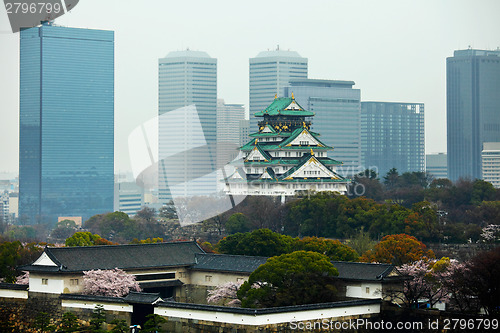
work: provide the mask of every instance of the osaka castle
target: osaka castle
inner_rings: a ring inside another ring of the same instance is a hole
[[[275,97],[274,101],[265,110],[255,113],[255,117],[260,117],[258,132],[250,134],[251,140],[246,144],[239,148],[244,159],[235,162],[235,171],[225,179],[225,193],[233,195],[254,195],[281,196],[283,202],[286,195],[290,196],[307,191],[330,191],[345,194],[350,180],[343,177],[336,172],[338,166],[343,163],[327,157],[327,151],[334,149],[319,140],[320,134],[311,131],[311,121],[305,120],[314,117],[314,113],[303,109],[297,102],[292,94],[291,98]]]

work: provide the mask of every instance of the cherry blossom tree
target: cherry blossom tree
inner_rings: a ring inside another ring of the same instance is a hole
[[[84,289],[84,293],[91,295],[96,295],[118,297],[126,296],[130,291],[142,291],[138,283],[135,279],[135,276],[131,275],[120,269],[116,268],[111,270],[99,270],[84,271],[83,281]]]
[[[25,285],[29,284],[29,272],[27,271],[21,275],[16,277],[16,282],[14,283],[19,284]]]
[[[241,305],[241,301],[237,297],[237,291],[241,286],[243,282],[228,282],[218,286],[214,289],[208,291],[207,303],[221,304],[225,306],[231,306],[238,307]]]

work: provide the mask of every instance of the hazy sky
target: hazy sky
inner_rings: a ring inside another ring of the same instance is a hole
[[[196,0],[173,1],[157,0],[81,0],[73,11],[56,20],[56,24],[73,27],[115,30],[115,171],[126,171],[129,167],[127,144],[127,136],[136,126],[157,115],[157,76],[158,58],[164,57],[168,52],[183,49],[201,50],[218,59],[218,97],[232,103],[243,103],[248,107],[248,59],[267,49],[290,49],[309,59],[309,78],[324,79],[353,80],[361,91],[362,101],[392,101],[425,103],[426,153],[446,152],[446,105],[445,67],[446,57],[452,56],[454,50],[470,47],[481,49],[495,49],[500,46],[500,1],[496,0],[308,0],[268,0],[264,1]],[[11,32],[5,8],[0,8],[0,171],[18,171],[19,100],[19,35]]]

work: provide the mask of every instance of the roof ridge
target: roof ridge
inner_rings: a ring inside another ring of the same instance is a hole
[[[198,244],[197,243],[196,241],[189,240],[191,241],[181,241],[163,242],[151,243],[129,244],[124,244],[102,245],[80,246],[66,246],[58,247],[54,246],[54,247],[47,246],[46,248],[47,250],[62,249],[86,249],[101,248],[105,247],[110,248],[124,247],[135,246],[153,246],[177,244],[188,243],[194,243]]]
[[[265,259],[267,259],[270,257],[259,256],[241,255],[230,254],[212,253],[196,253],[195,256],[202,255],[218,256],[222,256],[239,257],[257,258]]]

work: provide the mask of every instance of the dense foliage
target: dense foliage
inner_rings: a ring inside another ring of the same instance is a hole
[[[274,307],[327,302],[336,300],[337,289],[335,277],[339,275],[337,270],[326,255],[305,251],[297,251],[292,253],[270,258],[250,275],[248,281],[244,282],[238,292],[238,297],[241,301],[242,307]]]
[[[315,237],[306,237],[301,239],[279,234],[268,229],[258,229],[251,232],[229,235],[218,242],[216,249],[219,253],[240,255],[259,256],[270,257],[301,250],[318,252],[327,255],[331,260],[348,261],[356,261],[359,255],[353,249],[337,240],[333,240]]]
[[[6,282],[15,282],[18,274],[16,267],[27,264],[29,264],[40,256],[43,251],[43,247],[45,244],[30,243],[24,244],[18,241],[8,242],[10,241],[0,242],[0,279]]]
[[[372,262],[389,263],[395,265],[401,265],[414,262],[420,260],[425,260],[435,257],[434,253],[430,250],[427,249],[426,245],[416,239],[415,237],[404,234],[398,234],[394,235],[387,235],[377,244],[376,244],[374,249],[366,252],[360,259],[361,261],[368,262]]]

